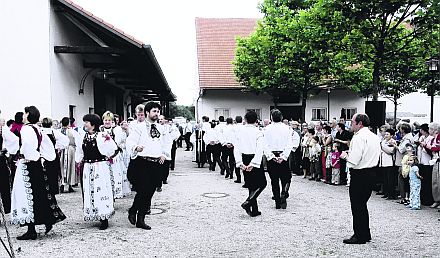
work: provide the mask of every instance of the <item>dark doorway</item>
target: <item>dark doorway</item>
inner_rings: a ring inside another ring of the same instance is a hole
[[[123,117],[123,101],[124,91],[110,84],[103,80],[96,79],[94,82],[94,112],[100,116],[106,111],[110,111]]]
[[[300,119],[301,115],[301,106],[278,106],[277,109],[278,109],[282,112],[284,120],[285,119],[298,121]],[[271,110],[275,108],[275,106],[271,106],[270,108]]]

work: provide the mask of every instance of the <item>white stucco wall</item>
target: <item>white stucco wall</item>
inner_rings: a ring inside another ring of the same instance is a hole
[[[339,119],[341,114],[341,108],[356,108],[358,112],[365,112],[365,99],[358,96],[354,93],[349,91],[343,90],[332,90],[330,93],[330,118],[335,118]],[[327,109],[328,105],[328,100],[327,91],[323,90],[317,95],[309,98],[306,103],[306,108],[305,117],[306,121],[311,121],[312,115],[312,109],[317,108],[323,108]]]
[[[198,100],[198,114],[196,114],[197,118],[200,120],[202,116],[207,115],[211,120],[215,118],[215,109],[219,108],[228,109],[230,110],[230,117],[240,116],[244,116],[246,109],[261,109],[261,119],[270,118],[270,107],[273,103],[272,99],[269,95],[265,94],[256,95],[255,93],[243,92],[236,90],[209,90]]]
[[[198,112],[197,116],[199,120],[203,115],[207,115],[211,119],[215,119],[215,115],[214,110],[220,108],[229,109],[231,118],[237,115],[244,116],[246,109],[261,109],[262,119],[270,118],[270,106],[274,105],[271,97],[266,94],[258,95],[258,96],[252,93],[246,93],[235,90],[209,90],[199,99],[198,106]],[[365,112],[365,99],[359,97],[355,94],[351,92],[343,90],[335,90],[330,93],[330,118],[334,117],[339,118],[341,113],[341,108],[356,108],[358,112]],[[311,121],[313,108],[327,108],[327,92],[322,90],[319,95],[311,97],[306,101],[306,121]],[[301,106],[301,103],[293,104],[284,103],[279,106]]]
[[[69,105],[75,106],[75,112],[74,117],[80,125],[83,115],[89,113],[89,108],[94,108],[93,73],[88,76],[86,81],[83,95],[79,95],[80,82],[82,77],[89,70],[83,68],[83,56],[78,54],[55,54],[53,50],[56,45],[62,46],[67,45],[75,46],[90,45],[94,44],[90,38],[88,37],[60,13],[56,13],[52,8],[51,13],[50,26],[50,57],[52,101],[52,117],[59,120],[65,116],[69,116]]]
[[[34,105],[38,107],[42,116],[50,115],[51,111],[49,54],[50,50],[49,41],[49,1],[37,1],[26,0],[22,1],[0,1],[0,33],[1,37],[0,60],[0,109],[4,118],[8,119],[13,118],[16,111],[24,111],[24,106]]]

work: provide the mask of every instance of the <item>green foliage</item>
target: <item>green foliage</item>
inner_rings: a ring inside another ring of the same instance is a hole
[[[190,106],[178,105],[174,102],[171,102],[169,108],[170,114],[170,118],[172,119],[176,117],[184,117],[191,120],[194,120],[195,116],[195,108],[194,106]]]

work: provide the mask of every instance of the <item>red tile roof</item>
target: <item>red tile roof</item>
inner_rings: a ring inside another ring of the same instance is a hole
[[[239,88],[241,87],[237,81],[233,71],[233,67],[232,62],[235,56],[236,40],[236,36],[249,36],[255,30],[258,19],[244,18],[196,18],[196,29],[197,51],[198,61],[199,83],[200,88],[220,89],[229,88]]]

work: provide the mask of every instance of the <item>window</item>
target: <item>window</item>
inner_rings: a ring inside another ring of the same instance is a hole
[[[342,109],[345,110],[345,117],[346,121],[349,120],[351,120],[353,116],[353,115],[357,113],[357,108],[346,108]]]
[[[215,110],[215,120],[218,120],[219,116],[224,116],[226,118],[230,116],[230,110],[228,109],[222,108],[218,108],[216,109]]]
[[[76,109],[76,106],[72,105],[69,105],[69,117],[70,119],[75,118],[76,112],[75,113]]]
[[[325,108],[313,108],[312,111],[312,120],[314,121],[323,120],[327,120],[327,109]]]
[[[256,112],[257,116],[257,117],[260,121],[261,115],[261,109],[246,109],[245,112],[246,114],[248,111],[252,111]]]
[[[89,114],[94,114],[94,108],[90,107],[89,108]]]

